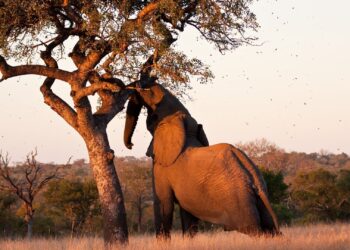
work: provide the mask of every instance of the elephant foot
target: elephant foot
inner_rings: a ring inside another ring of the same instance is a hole
[[[283,235],[281,231],[272,230],[270,231],[265,231],[260,235],[263,235],[265,237],[272,237],[270,238],[275,237],[282,237]]]
[[[164,242],[170,241],[171,237],[170,232],[157,232],[156,235],[157,240],[160,241],[166,241]]]
[[[180,206],[180,211],[182,227],[183,236],[192,238],[193,237],[198,233],[198,218],[197,218],[185,210],[181,207]]]
[[[273,230],[269,231],[260,229],[253,226],[247,226],[249,227],[241,228],[238,231],[244,234],[246,234],[252,237],[265,237],[270,238],[275,237],[282,236],[282,233],[279,231]]]

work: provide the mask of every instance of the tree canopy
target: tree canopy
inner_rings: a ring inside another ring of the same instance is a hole
[[[292,184],[291,197],[297,208],[306,215],[306,220],[314,221],[318,220],[331,221],[342,219],[350,219],[349,206],[350,202],[349,199],[350,185],[348,184],[350,179],[350,171],[346,169],[342,169],[337,174],[323,169],[317,169],[307,173],[301,172],[297,174]]]
[[[6,58],[15,59],[20,62],[30,62],[41,54],[42,59],[47,61],[49,56],[54,51],[54,59],[67,58],[66,51],[79,69],[81,65],[87,70],[95,69],[95,73],[99,76],[104,73],[111,74],[121,80],[134,80],[138,78],[140,73],[149,73],[152,69],[164,82],[188,82],[190,75],[198,76],[200,80],[205,81],[212,76],[210,71],[199,59],[191,59],[171,46],[178,38],[187,25],[197,30],[202,37],[213,44],[222,52],[235,48],[243,43],[249,43],[253,38],[245,36],[246,30],[251,29],[255,30],[258,26],[255,16],[249,9],[249,5],[253,0],[232,0],[228,1],[198,0],[177,1],[169,0],[148,1],[104,0],[84,1],[67,0],[35,1],[3,0],[0,3],[0,42],[1,54]],[[69,76],[62,70],[45,70],[41,67],[23,67],[16,70],[6,70],[7,65],[1,56],[1,68],[3,79],[22,74],[38,74],[62,80],[69,81]],[[67,43],[70,39],[75,45],[71,51],[67,51]]]

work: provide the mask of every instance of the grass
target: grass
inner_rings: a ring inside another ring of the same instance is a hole
[[[246,250],[257,249],[261,250],[274,249],[301,249],[315,250],[330,249],[335,250],[350,249],[350,224],[344,224],[339,223],[328,225],[323,224],[306,226],[298,226],[286,228],[282,228],[283,236],[274,238],[256,237],[251,237],[235,232],[219,232],[201,233],[194,238],[183,238],[180,233],[173,233],[171,241],[157,241],[153,235],[131,236],[128,245],[122,248],[131,250],[153,249],[151,250],[172,249],[176,250],[187,249],[209,250],[216,249],[233,249]],[[82,250],[88,249],[95,250],[104,249],[102,238],[95,238],[91,237],[89,238],[37,239],[30,241],[23,239],[12,240],[10,239],[4,239],[0,240],[0,250],[20,250],[24,249],[29,250]],[[113,249],[119,249],[117,246]]]

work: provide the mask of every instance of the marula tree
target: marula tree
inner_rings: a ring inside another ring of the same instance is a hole
[[[110,148],[106,131],[108,123],[122,110],[131,90],[124,89],[126,85],[133,81],[152,81],[151,73],[159,78],[160,82],[170,87],[181,86],[175,83],[187,83],[191,75],[197,76],[201,82],[213,77],[208,68],[198,59],[190,59],[174,48],[181,32],[190,27],[199,32],[200,36],[212,43],[222,52],[235,48],[243,43],[249,43],[252,39],[245,37],[245,30],[258,28],[257,22],[249,7],[253,0],[180,0],[45,0],[0,0],[0,70],[3,80],[17,76],[32,74],[46,77],[40,88],[46,104],[50,107],[81,135],[86,145],[97,186],[104,220],[104,238],[107,243],[127,242],[128,234],[123,197],[113,161],[114,151]],[[54,93],[52,87],[56,80],[61,80],[70,86],[70,93],[74,106],[70,106],[65,100]],[[59,67],[58,60],[68,58],[73,61],[75,68],[68,71]],[[101,104],[97,111],[93,112],[88,96],[98,94]]]

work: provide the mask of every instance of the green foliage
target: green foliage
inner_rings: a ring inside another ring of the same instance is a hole
[[[98,194],[95,182],[91,179],[83,182],[62,179],[58,181],[52,182],[44,194],[46,207],[47,207],[46,213],[53,221],[57,227],[56,230],[71,231],[71,233],[82,232],[91,233],[91,224],[95,224],[93,218],[100,216],[100,208],[98,200]]]
[[[0,192],[0,237],[7,236],[24,235],[24,223],[23,219],[16,216],[16,206],[18,201],[15,195],[5,192]]]
[[[244,44],[250,43],[256,39],[247,35],[245,31],[255,31],[259,26],[254,15],[250,9],[252,0],[235,0],[231,1],[203,0],[196,1],[188,0],[183,1],[165,0],[156,1],[144,0],[121,1],[87,0],[76,1],[52,0],[47,1],[35,0],[28,1],[12,0],[0,0],[0,48],[1,54],[9,58],[28,63],[32,59],[38,58],[45,46],[52,45],[56,37],[60,36],[67,37],[53,46],[58,48],[55,52],[56,61],[60,57],[68,58],[69,52],[65,53],[64,40],[74,41],[73,37],[79,37],[79,53],[86,55],[90,50],[101,50],[108,46],[113,64],[108,65],[108,70],[123,80],[138,77],[145,63],[152,55],[159,58],[152,63],[155,71],[162,80],[170,85],[181,82],[188,82],[191,75],[198,76],[200,81],[209,81],[212,77],[212,73],[200,60],[188,58],[180,51],[176,51],[172,44],[179,38],[179,34],[190,27],[197,31],[199,36],[211,43],[222,53]]]
[[[295,211],[290,207],[289,207],[287,202],[285,200],[284,202],[278,203],[272,203],[272,207],[274,211],[278,218],[279,224],[282,225],[290,225],[295,217]]]
[[[266,183],[267,188],[270,202],[276,204],[280,203],[286,199],[288,195],[288,187],[289,186],[284,183],[284,177],[281,171],[276,172],[263,168],[259,169],[261,170],[263,177]]]
[[[291,198],[299,211],[304,214],[304,219],[301,220],[308,222],[311,221],[332,221],[346,219],[350,219],[349,200],[350,187],[348,183],[350,175],[348,170],[341,170],[338,174],[322,169],[306,172],[308,173],[303,172],[299,173],[295,178],[292,184]]]
[[[4,192],[0,192],[0,213],[2,213],[8,211],[11,207],[16,201],[16,196],[10,193]]]
[[[127,157],[122,159],[121,158],[117,159],[116,165],[118,166],[118,176],[120,176],[124,194],[127,213],[128,224],[131,232],[137,232],[139,233],[149,231],[154,229],[153,216],[153,204],[152,181],[152,171],[151,162],[143,158],[139,159],[132,157]]]
[[[259,168],[262,174],[266,184],[270,201],[275,212],[279,220],[280,224],[290,224],[293,216],[293,212],[287,205],[287,199],[289,195],[288,190],[288,185],[284,181],[284,177],[281,171],[274,171],[264,168]]]
[[[54,235],[57,233],[53,230],[55,229],[55,225],[53,220],[42,211],[37,211],[37,213],[34,217],[33,226],[33,232],[34,232],[36,236],[49,236]]]

